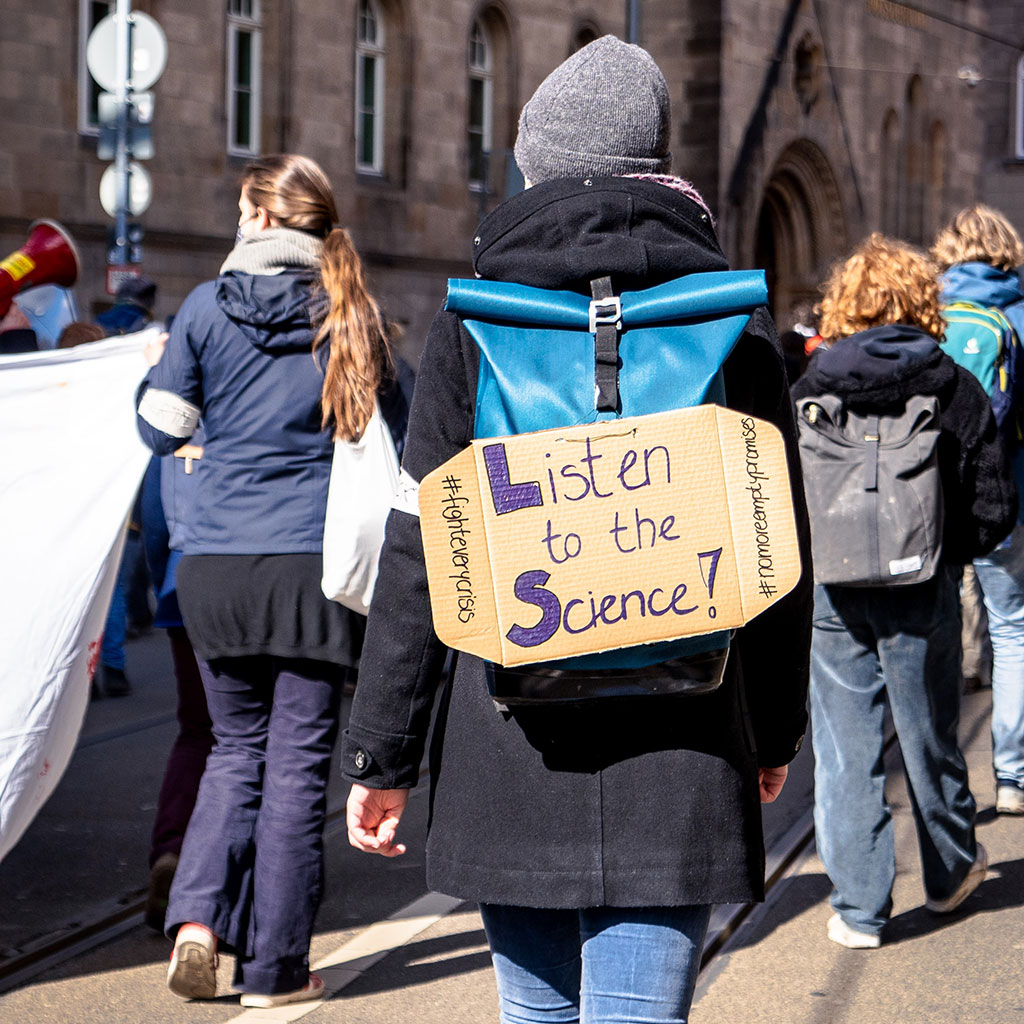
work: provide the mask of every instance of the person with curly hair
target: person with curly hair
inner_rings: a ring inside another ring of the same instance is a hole
[[[883,723],[887,703],[903,755],[922,857],[927,909],[946,914],[960,905],[985,877],[988,856],[975,836],[975,804],[957,737],[961,683],[957,583],[960,567],[990,550],[1010,531],[1017,511],[1016,493],[987,396],[973,375],[956,364],[939,345],[944,332],[936,267],[925,254],[875,233],[833,270],[823,289],[820,332],[832,346],[819,354],[791,391],[793,399],[838,395],[844,409],[861,415],[899,413],[914,395],[936,396],[940,420],[938,459],[945,508],[939,571],[923,582],[882,586],[815,585],[810,694],[815,767],[815,823],[819,855],[834,886],[828,938],[849,948],[877,948],[892,910],[895,857],[891,813],[884,796]]]
[[[1024,525],[1018,524],[1010,538],[992,553],[975,559],[974,572],[987,617],[992,649],[992,739],[997,813],[1024,815]],[[1024,293],[1016,270],[1024,261],[1024,244],[1011,223],[998,211],[979,203],[961,211],[938,233],[931,252],[942,270],[942,298],[945,303],[966,301],[1000,310],[1020,339],[1024,339]],[[1010,447],[1019,495],[1024,487],[1024,446],[1017,443],[1016,430],[1004,430],[1004,438]]]

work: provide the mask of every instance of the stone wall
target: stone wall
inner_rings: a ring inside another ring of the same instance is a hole
[[[992,38],[984,42],[979,71],[983,79],[978,87],[985,132],[985,160],[982,198],[988,203],[1003,211],[1014,223],[1018,230],[1024,233],[1024,160],[1016,156],[1015,121],[1017,114],[1017,64],[1024,55],[1024,0],[1000,0],[991,4],[986,27]]]

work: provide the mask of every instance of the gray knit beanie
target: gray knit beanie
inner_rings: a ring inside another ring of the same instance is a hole
[[[534,184],[555,178],[660,173],[669,169],[670,105],[666,82],[658,66],[644,49],[608,34],[590,43],[563,62],[543,81],[521,112],[514,158],[525,177]]]

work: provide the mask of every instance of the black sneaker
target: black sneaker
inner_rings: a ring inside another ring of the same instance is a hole
[[[100,664],[97,669],[96,676],[100,690],[105,697],[119,697],[131,694],[133,689],[123,670]]]

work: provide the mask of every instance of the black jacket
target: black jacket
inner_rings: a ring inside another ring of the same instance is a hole
[[[1017,510],[1016,489],[986,393],[973,375],[955,363],[928,334],[912,326],[897,324],[873,328],[843,339],[814,358],[807,372],[792,387],[793,400],[832,393],[856,410],[882,411],[888,407],[900,407],[912,395],[934,395],[938,399],[940,412],[939,464],[945,500],[942,561],[960,566],[992,550],[1013,528]]]
[[[432,809],[427,846],[427,872],[430,888],[482,901],[544,907],[672,905],[749,900],[763,894],[763,852],[756,767],[789,763],[804,733],[810,618],[810,574],[806,571],[797,589],[738,633],[722,687],[710,695],[594,701],[589,706],[499,713],[487,693],[482,661],[463,653],[440,701],[431,752]],[[644,287],[696,271],[727,269],[706,215],[688,199],[659,183],[610,178],[548,182],[512,198],[484,221],[474,242],[474,268],[485,278],[587,292],[590,279],[610,272],[616,292]],[[351,719],[343,741],[342,768],[349,778],[380,789],[415,785],[446,652],[433,633],[418,519],[403,512],[391,513]],[[472,438],[478,357],[476,346],[455,315],[441,311],[434,320],[419,370],[403,467],[417,481],[465,447]],[[768,312],[757,310],[725,366],[729,405],[776,422],[788,441],[805,571],[811,562],[793,420],[778,342]]]

